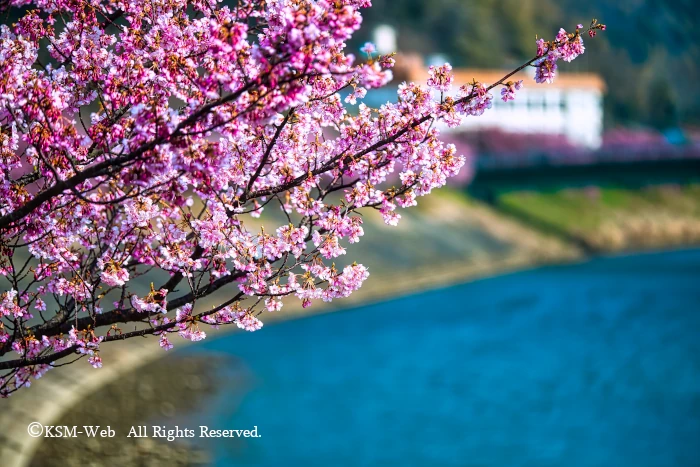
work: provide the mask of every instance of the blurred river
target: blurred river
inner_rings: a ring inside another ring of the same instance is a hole
[[[238,357],[252,380],[242,388],[226,387],[207,404],[205,411],[184,421],[186,425],[208,424],[210,428],[243,429],[257,425],[261,438],[244,440],[218,439],[209,445],[217,465],[294,466],[604,466],[700,466],[700,271],[700,250],[694,250],[596,259],[584,264],[545,268],[501,276],[358,308],[269,326],[256,333],[235,333],[183,350],[183,354],[224,353]]]

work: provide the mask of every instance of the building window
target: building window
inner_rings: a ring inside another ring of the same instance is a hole
[[[541,96],[531,96],[528,100],[527,102],[528,110],[539,110],[543,109],[544,105],[544,102]]]

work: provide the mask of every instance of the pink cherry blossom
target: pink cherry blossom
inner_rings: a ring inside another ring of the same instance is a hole
[[[236,319],[236,323],[238,327],[247,331],[252,332],[256,331],[262,328],[263,324],[259,319],[254,316],[249,312],[242,312]]]
[[[377,210],[391,227],[401,222],[401,212],[457,175],[466,160],[453,145],[442,142],[440,129],[483,114],[493,106],[493,90],[500,87],[503,100],[514,99],[522,84],[505,78],[493,83],[471,82],[454,91],[451,65],[429,68],[427,83],[401,83],[394,100],[374,109],[362,102],[368,91],[391,82],[394,55],[377,56],[375,46],[366,44],[360,61],[345,48],[362,21],[361,10],[371,5],[369,0],[240,0],[233,6],[211,1],[93,2],[12,0],[4,3],[17,10],[16,24],[0,26],[0,228],[0,279],[6,282],[0,297],[0,357],[14,351],[17,358],[0,360],[0,396],[6,396],[44,374],[60,358],[78,355],[101,368],[100,346],[129,338],[156,335],[163,350],[172,349],[171,339],[203,340],[208,326],[234,325],[248,331],[261,330],[264,309],[275,313],[290,300],[304,307],[349,296],[370,277],[366,267],[352,262],[354,247],[364,236],[362,211]],[[537,55],[522,65],[536,67],[536,82],[553,82],[559,58],[568,62],[584,52],[580,24],[572,34],[562,29],[553,41],[537,40]],[[606,28],[593,21],[589,35]],[[347,266],[340,269],[333,263],[341,256]],[[25,267],[13,257],[30,258]]]
[[[549,84],[553,83],[556,76],[557,64],[556,62],[557,58],[556,56],[550,54],[548,57],[538,62],[535,74],[535,81],[538,83],[544,83]]]
[[[95,368],[101,368],[102,366],[102,360],[99,354],[94,353],[88,357],[88,362]]]
[[[366,42],[360,50],[365,53],[369,55],[370,55],[376,52],[376,49],[373,43],[369,42]]]
[[[440,67],[430,66],[429,69],[429,77],[427,81],[428,86],[442,92],[447,92],[450,90],[453,79],[451,71],[453,69],[449,63],[446,63]]]
[[[161,334],[159,342],[160,347],[167,351],[173,348],[174,346],[170,342],[165,334]]]
[[[523,80],[518,80],[520,81],[514,82],[508,81],[501,89],[501,97],[504,102],[508,102],[510,100],[515,100],[515,91],[521,89],[523,85]]]

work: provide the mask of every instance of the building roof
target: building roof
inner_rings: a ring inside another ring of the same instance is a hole
[[[593,73],[568,73],[557,70],[557,75],[553,83],[545,86],[563,89],[595,89],[603,93],[606,89],[606,84],[600,75]],[[401,80],[419,82],[425,82],[428,78],[428,69],[423,63],[422,58],[412,55],[401,55],[397,59],[395,76]],[[454,68],[453,73],[455,86],[461,86],[471,82],[475,79],[479,82],[489,85],[498,81],[513,70]],[[533,82],[534,68],[530,68],[517,73],[507,79],[514,81],[522,79],[526,84]]]

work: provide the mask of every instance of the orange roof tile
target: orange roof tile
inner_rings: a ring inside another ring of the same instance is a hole
[[[595,89],[605,93],[606,87],[605,83],[599,75],[592,73],[566,73],[558,72],[553,84],[546,85],[556,88],[573,89]],[[459,86],[472,82],[474,79],[486,85],[489,85],[498,81],[510,72],[506,70],[479,69],[453,69],[454,85]],[[410,77],[410,81],[425,82],[429,76],[426,68],[419,70],[411,70]],[[508,78],[508,80],[516,81],[522,79],[526,84],[534,81],[533,77],[523,70]]]
[[[591,73],[567,73],[558,71],[556,79],[549,86],[568,89],[576,88],[581,89],[595,89],[602,92],[606,92],[606,84],[599,74]],[[402,55],[397,58],[397,79],[424,83],[428,77],[428,70],[420,57],[413,55]],[[453,72],[455,85],[460,86],[468,83],[475,79],[484,84],[489,85],[498,81],[512,70],[481,69],[455,68]],[[525,71],[520,71],[507,80],[516,81],[522,79],[526,84],[534,83],[533,76]]]

